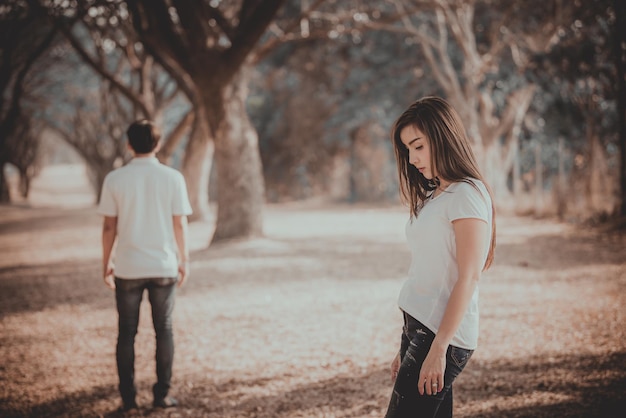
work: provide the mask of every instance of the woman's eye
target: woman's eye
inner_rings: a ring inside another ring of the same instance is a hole
[[[423,148],[423,146],[419,146],[414,149],[419,150]]]

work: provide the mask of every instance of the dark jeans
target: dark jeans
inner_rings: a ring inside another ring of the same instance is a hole
[[[170,387],[174,350],[172,327],[172,316],[177,278],[120,279],[116,277],[116,300],[119,317],[119,327],[116,354],[119,382],[119,389],[124,405],[131,405],[135,403],[136,390],[134,382],[134,343],[138,327],[140,306],[144,292],[147,288],[152,311],[152,316],[156,339],[156,362],[157,382],[153,387],[154,399],[161,399],[166,397]]]
[[[434,333],[408,314],[404,313],[404,324],[401,343],[401,363],[385,418],[451,418],[453,413],[453,394],[452,385],[454,380],[464,368],[473,351],[464,349],[450,345],[447,351],[443,390],[435,395],[420,395],[418,391],[418,381],[420,370],[435,337]]]

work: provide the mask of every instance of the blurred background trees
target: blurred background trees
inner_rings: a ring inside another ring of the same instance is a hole
[[[33,113],[27,106],[33,102],[33,87],[30,79],[32,70],[38,59],[51,46],[56,34],[56,29],[23,2],[14,1],[0,7],[0,202],[8,202],[10,198],[9,189],[5,174],[5,166],[9,163],[18,169],[20,174],[21,194],[27,194],[29,180],[33,175],[36,164],[36,154],[39,129],[34,128]]]
[[[394,119],[408,104],[421,96],[435,94],[448,98],[460,112],[500,206],[538,215],[554,213],[564,218],[603,218],[624,212],[624,60],[624,6],[617,0],[574,1],[554,0],[381,0],[364,3],[350,0],[157,0],[88,0],[84,1],[12,0],[0,6],[1,29],[0,82],[0,164],[20,174],[20,193],[27,195],[29,182],[38,172],[38,142],[56,135],[76,150],[88,168],[96,197],[105,174],[129,159],[124,139],[127,124],[138,118],[155,119],[163,128],[164,143],[158,158],[185,173],[196,219],[212,216],[210,200],[217,206],[214,240],[262,235],[262,207],[265,202],[311,199],[351,202],[397,203],[397,178],[388,131]],[[2,169],[0,196],[6,202],[11,196]]]

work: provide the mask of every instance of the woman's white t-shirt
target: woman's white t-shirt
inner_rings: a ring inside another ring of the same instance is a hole
[[[453,288],[458,279],[458,268],[456,260],[456,243],[452,221],[465,218],[476,218],[486,222],[490,230],[489,237],[483,244],[483,257],[482,264],[486,261],[490,245],[492,222],[492,202],[485,186],[480,180],[470,179],[473,185],[463,181],[450,184],[447,189],[436,197],[428,199],[416,218],[410,219],[406,226],[406,235],[412,258],[407,280],[404,284],[399,295],[398,304],[401,309],[422,323],[432,331],[437,333]],[[477,286],[458,329],[450,344],[465,349],[475,349],[477,345],[479,323],[478,300],[479,290]]]

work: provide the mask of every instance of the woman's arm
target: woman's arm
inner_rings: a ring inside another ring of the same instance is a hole
[[[445,385],[443,379],[445,368],[446,354],[448,347],[462,320],[481,275],[484,262],[484,244],[489,238],[489,228],[487,223],[482,220],[474,218],[464,218],[453,221],[456,245],[456,254],[459,276],[450,296],[443,318],[429,352],[421,368],[418,387],[420,394],[431,394],[441,391]],[[437,383],[436,391],[431,384]]]

